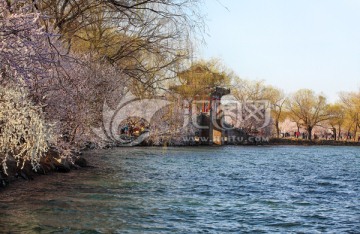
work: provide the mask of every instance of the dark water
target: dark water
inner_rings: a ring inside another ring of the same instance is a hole
[[[28,183],[19,183],[0,193],[0,232],[21,233],[228,233],[360,233],[360,148],[352,147],[240,147],[198,148],[123,148],[93,152],[87,157],[98,168],[75,171],[68,174],[57,174],[42,177]]]

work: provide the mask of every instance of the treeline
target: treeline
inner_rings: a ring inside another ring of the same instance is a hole
[[[293,93],[286,93],[282,90],[276,87],[267,84],[263,81],[241,79],[238,75],[223,65],[219,60],[214,59],[209,61],[198,61],[192,64],[190,68],[181,73],[178,79],[181,84],[191,84],[182,86],[175,91],[190,102],[196,97],[205,97],[217,86],[229,88],[233,97],[244,107],[246,103],[266,105],[263,107],[269,109],[269,116],[265,116],[265,112],[258,118],[251,118],[251,113],[247,113],[250,118],[243,114],[246,108],[238,109],[237,116],[242,115],[242,121],[238,121],[232,126],[238,128],[249,134],[261,134],[267,136],[273,136],[279,138],[287,133],[298,138],[301,131],[301,137],[311,140],[314,135],[325,135],[324,138],[332,138],[336,140],[346,139],[350,140],[358,140],[360,127],[360,91],[356,92],[340,92],[339,99],[336,103],[329,103],[323,94],[318,94],[309,89],[300,89]],[[326,136],[330,133],[332,137]]]
[[[328,102],[325,95],[317,93],[309,89],[300,89],[293,93],[287,94],[282,90],[275,87],[266,85],[260,81],[254,81],[250,82],[245,82],[246,85],[241,89],[250,90],[249,100],[269,100],[271,105],[271,111],[272,135],[278,138],[289,132],[292,137],[295,131],[295,137],[299,137],[300,132],[303,133],[301,138],[312,140],[314,134],[318,136],[324,135],[324,138],[331,138],[335,140],[349,139],[353,140],[357,140],[359,136],[360,122],[359,116],[360,112],[360,91],[356,92],[340,92],[338,101],[334,103]],[[326,136],[330,133],[331,137]]]

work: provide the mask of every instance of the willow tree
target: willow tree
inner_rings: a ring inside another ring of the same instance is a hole
[[[346,128],[348,134],[349,136],[351,132],[355,138],[352,139],[356,140],[356,136],[358,131],[360,128],[360,91],[358,92],[345,92],[340,94],[341,101],[345,108],[345,119],[344,124]]]
[[[281,90],[275,87],[271,86],[267,86],[266,89],[266,93],[265,98],[266,98],[270,101],[271,107],[271,115],[276,132],[276,135],[278,139],[280,136],[280,123],[284,121],[287,116],[286,111],[284,111],[285,107],[285,104],[287,99],[284,92]]]
[[[289,97],[289,101],[287,103],[287,107],[292,116],[293,120],[303,124],[308,134],[308,139],[311,140],[312,138],[312,131],[315,126],[324,121],[329,120],[330,116],[328,112],[328,105],[325,97],[321,95],[317,95],[314,91],[307,89],[300,89]]]
[[[179,62],[188,58],[191,51],[190,40],[198,37],[203,27],[202,19],[198,12],[198,0],[177,0],[173,1],[163,0],[148,0],[144,1],[122,0],[38,0],[37,7],[52,19],[44,24],[60,33],[62,42],[66,44],[68,51],[79,49],[77,45],[82,44],[82,47],[97,53],[111,63],[121,68],[123,73],[148,87],[157,87],[165,79],[174,78]]]
[[[336,103],[330,105],[328,110],[330,117],[328,122],[332,129],[332,130],[334,137],[335,140],[340,140],[341,135],[342,131],[342,128],[344,124],[346,116],[346,109],[343,103]]]

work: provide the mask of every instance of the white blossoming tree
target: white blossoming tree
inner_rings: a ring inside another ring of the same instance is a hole
[[[122,91],[126,85],[128,78],[117,68],[101,61],[92,60],[88,54],[82,56],[80,64],[70,61],[62,60],[62,66],[67,70],[66,74],[62,73],[57,78],[52,80],[51,89],[47,90],[43,102],[45,105],[44,110],[46,119],[57,123],[57,128],[53,132],[60,136],[56,145],[67,144],[79,148],[90,142],[97,144],[102,144],[101,139],[94,134],[91,128],[101,126],[103,117],[102,110],[105,102],[114,109],[122,98]],[[73,57],[80,62],[80,58]]]
[[[28,1],[21,0],[13,1],[0,0],[0,84],[5,84],[11,81],[24,85],[30,89],[34,89],[40,84],[45,82],[48,77],[50,67],[54,62],[54,54],[50,52],[52,51],[48,42],[49,38],[39,23],[41,14],[32,9],[34,6]]]
[[[48,141],[51,137],[50,131],[42,117],[41,107],[36,106],[28,99],[26,90],[23,88],[4,88],[0,87],[0,158],[5,174],[7,167],[7,161],[11,158],[15,159],[18,167],[22,169],[27,161],[31,162],[32,167],[36,170],[39,165],[40,159],[48,149]]]
[[[37,89],[42,85],[46,83],[49,78],[49,68],[53,63],[50,47],[47,42],[48,38],[40,24],[40,14],[34,9],[34,5],[29,1],[20,0],[16,1],[12,1],[0,0],[0,159],[4,172],[7,173],[7,162],[11,159],[15,160],[19,169],[23,168],[26,162],[30,162],[35,171],[39,165],[40,159],[48,149],[50,137],[49,129],[44,120],[42,112],[42,107],[33,104],[33,100],[38,100],[37,94],[42,95]]]

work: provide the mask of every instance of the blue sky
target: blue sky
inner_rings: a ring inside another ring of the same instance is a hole
[[[205,0],[203,7],[203,12],[207,18],[208,34],[205,44],[200,51],[200,57],[206,58],[219,57],[225,65],[233,70],[242,78],[264,80],[269,84],[276,86],[287,92],[292,92],[302,88],[309,88],[325,94],[330,101],[336,101],[339,91],[358,91],[360,86],[360,0],[210,0]]]

